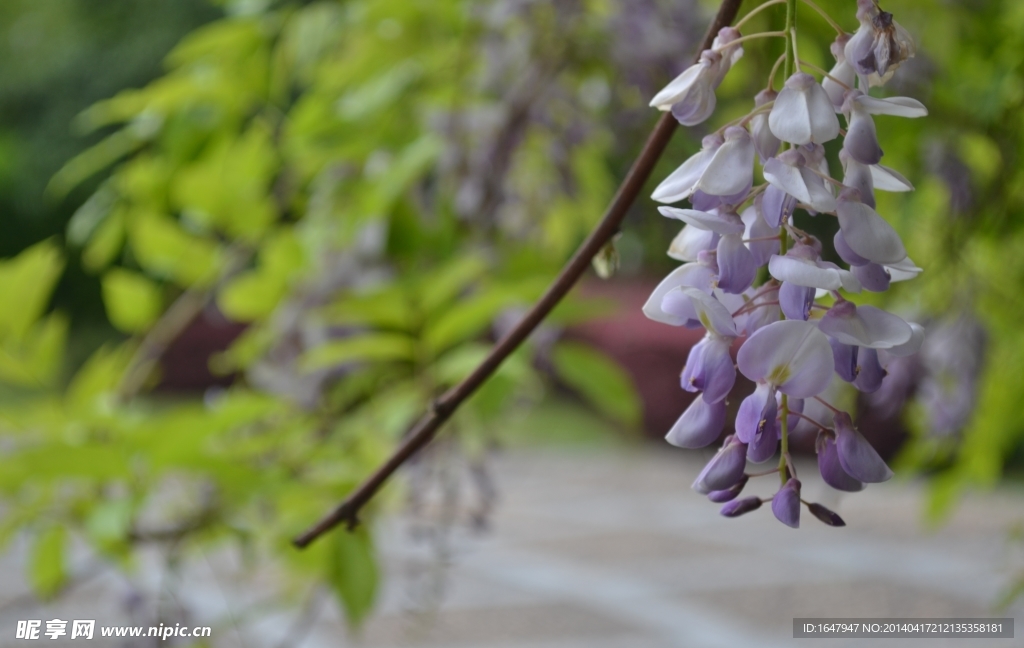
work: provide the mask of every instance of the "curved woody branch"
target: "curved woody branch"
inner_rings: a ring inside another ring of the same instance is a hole
[[[666,113],[658,122],[614,197],[604,216],[541,298],[518,324],[494,346],[491,352],[471,374],[443,395],[406,435],[391,457],[372,474],[339,505],[306,531],[292,541],[297,548],[305,548],[319,537],[343,522],[349,530],[358,525],[358,514],[396,470],[433,439],[440,428],[466,399],[475,392],[524,341],[571,289],[584,273],[594,257],[619,230],[620,225],[654,168],[675,130],[677,123],[671,113]],[[743,0],[723,0],[715,18],[709,27],[699,51],[711,48],[713,40],[720,29],[732,23],[738,12]]]

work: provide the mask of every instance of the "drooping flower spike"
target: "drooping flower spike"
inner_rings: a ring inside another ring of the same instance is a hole
[[[836,64],[818,79],[804,71],[796,53],[796,29],[741,36],[734,27],[721,30],[712,47],[654,98],[651,105],[671,113],[684,125],[698,124],[712,117],[718,85],[743,54],[742,42],[762,36],[787,37],[785,80],[777,91],[770,82],[754,99],[754,111],[702,139],[702,147],[658,185],[652,197],[665,205],[658,211],[685,224],[669,245],[668,256],[683,263],[657,286],[642,309],[649,318],[670,325],[705,329],[705,337],[691,349],[680,376],[680,388],[695,395],[666,436],[668,443],[688,449],[710,446],[727,435],[691,487],[722,506],[721,515],[737,518],[770,502],[773,515],[785,525],[798,529],[802,505],[826,526],[845,527],[842,517],[820,504],[804,502],[788,449],[788,436],[793,430],[817,431],[816,452],[822,480],[837,491],[854,492],[891,477],[892,472],[846,413],[822,399],[836,384],[868,394],[883,393],[890,376],[885,367],[917,352],[925,335],[922,327],[876,307],[854,303],[860,291],[883,292],[894,282],[909,280],[920,273],[895,229],[876,211],[875,191],[911,191],[912,184],[896,171],[880,164],[885,152],[875,129],[874,116],[924,117],[928,111],[919,101],[904,97],[870,97],[869,87],[884,84],[915,50],[911,38],[875,0],[857,0],[857,33],[838,35],[831,47]],[[780,485],[772,498],[740,497],[752,476],[746,472],[747,463],[762,464],[780,456],[778,468],[758,475],[778,474]],[[798,228],[797,218],[825,218],[832,247],[845,266],[832,263],[820,240]],[[735,420],[728,421],[730,394],[735,389],[737,370],[754,383],[754,390],[740,398]],[[832,178],[824,145],[841,135],[842,183]],[[732,347],[741,342],[734,364]]]

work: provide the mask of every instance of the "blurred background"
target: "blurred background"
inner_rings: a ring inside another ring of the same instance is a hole
[[[834,392],[898,473],[896,481],[841,500],[813,478],[813,455],[802,475],[850,524],[846,529],[783,529],[765,512],[729,521],[687,488],[711,452],[678,452],[660,440],[693,397],[677,384],[695,333],[649,322],[639,309],[661,277],[678,264],[664,253],[679,229],[658,214],[646,188],[607,257],[368,510],[358,532],[332,534],[301,553],[288,540],[337,502],[382,461],[435,396],[464,377],[537,298],[599,218],[656,120],[648,98],[688,65],[717,5],[701,0],[223,0],[5,0],[0,7],[0,490],[0,645],[8,645],[19,618],[96,618],[99,625],[212,625],[213,641],[180,645],[442,645],[619,646],[788,644],[794,616],[1020,616],[1021,569],[1024,361],[1024,165],[1024,4],[1007,0],[892,0],[882,5],[918,39],[918,55],[902,67],[884,92],[918,98],[930,108],[926,120],[876,120],[886,162],[915,183],[913,194],[880,194],[878,211],[897,228],[924,274],[873,301],[928,326],[922,353],[894,364],[877,393]],[[748,111],[783,46],[764,38],[753,42],[718,90],[718,110],[708,124],[678,131],[650,181],[655,184],[699,148],[702,136]],[[800,55],[828,70],[832,29],[811,10],[800,9]],[[818,1],[851,33],[856,27],[854,0]],[[779,28],[782,6],[764,11],[744,31]],[[832,223],[804,216],[800,224],[830,245]],[[730,401],[734,408],[752,386],[740,381]]]

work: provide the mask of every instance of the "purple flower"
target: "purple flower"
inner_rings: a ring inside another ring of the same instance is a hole
[[[865,393],[873,393],[879,389],[886,374],[878,359],[878,352],[872,348],[865,348],[860,350],[858,361],[858,366],[857,375],[853,383],[858,390]]]
[[[886,349],[897,347],[910,341],[913,335],[913,329],[907,323],[897,316],[872,306],[858,306],[846,300],[840,300],[827,311],[818,324],[821,331],[842,343],[877,349]]]
[[[893,473],[866,439],[854,427],[848,414],[843,412],[835,414],[834,423],[836,434],[836,445],[840,464],[845,472],[858,481],[869,483],[876,483],[886,481],[892,477]]]
[[[779,253],[780,243],[778,239],[779,231],[779,226],[772,227],[764,218],[760,207],[763,203],[764,193],[754,198],[754,203],[741,213],[741,219],[745,226],[744,237],[748,239],[762,239],[748,242],[748,247],[753,257],[754,262],[757,268],[767,264],[772,255]]]
[[[734,500],[727,503],[720,509],[720,514],[726,517],[736,517],[758,509],[762,505],[762,500],[757,497],[751,497],[740,500]]]
[[[826,337],[814,324],[796,320],[785,320],[770,324],[758,330],[748,338],[739,351],[737,361],[740,370],[749,380],[766,382],[784,393],[797,398],[808,398],[819,394],[827,387],[834,368],[832,350]]]
[[[833,352],[836,374],[843,380],[851,383],[856,379],[858,370],[857,363],[859,347],[854,345],[845,344],[838,341],[835,338],[829,337],[829,342]]]
[[[750,124],[751,133],[757,153],[762,164],[777,154],[782,142],[772,132],[768,123],[768,115],[764,113],[759,113],[752,118]],[[776,100],[779,95],[771,88],[760,91],[755,97],[755,107],[760,107]]]
[[[746,129],[738,126],[731,126],[724,131],[725,141],[716,151],[695,184],[693,188],[711,196],[729,197],[738,195],[745,196],[752,186],[753,180],[753,169],[755,150],[754,143]]]
[[[772,276],[780,281],[803,287],[830,290],[844,289],[850,292],[858,292],[862,289],[860,283],[852,273],[831,263],[820,261],[818,253],[808,246],[797,244],[784,256],[774,255],[769,262],[769,271]]]
[[[702,150],[688,159],[662,182],[658,186],[652,194],[652,199],[658,202],[671,204],[688,198],[693,192],[697,183],[704,171],[710,163],[715,153],[724,143],[724,138],[716,133],[702,138]]]
[[[805,320],[809,319],[811,307],[814,302],[816,290],[812,287],[806,287],[784,281],[781,285],[779,291],[779,299],[781,308],[787,319]]]
[[[704,447],[712,443],[719,437],[724,427],[726,412],[724,400],[712,403],[701,397],[697,397],[678,419],[666,436],[666,440],[674,446],[691,449]]]
[[[773,134],[781,140],[799,145],[810,143],[823,143],[836,138],[839,133],[839,122],[829,96],[818,82],[811,75],[801,72],[796,72],[786,81],[783,89],[776,99],[769,117],[769,126]]]
[[[754,463],[761,463],[771,458],[775,453],[778,443],[778,438],[776,389],[766,383],[759,383],[753,392],[742,401],[737,414],[735,424],[737,438],[748,445],[748,460]]]
[[[845,91],[855,85],[856,73],[853,67],[847,62],[844,51],[846,45],[852,36],[845,34],[840,34],[832,44],[830,49],[837,62],[830,71],[828,76],[823,79],[822,86],[828,95],[836,111],[839,111],[843,103]]]
[[[845,521],[837,514],[820,504],[814,503],[808,503],[808,509],[817,519],[830,526],[837,527],[841,527],[846,526]]]
[[[734,500],[740,493],[749,479],[747,475],[743,475],[740,481],[731,487],[727,489],[708,493],[708,498],[710,501],[720,503]]]
[[[844,469],[840,460],[836,442],[831,433],[823,433],[818,436],[816,446],[819,471],[826,484],[840,491],[857,492],[865,488],[865,484],[849,475]]]
[[[791,196],[800,202],[819,212],[831,212],[836,210],[836,199],[825,185],[823,180],[806,167],[806,160],[799,150],[790,149],[769,160],[765,163],[763,171],[765,179],[771,185]]]
[[[899,236],[892,227],[870,207],[860,202],[858,191],[849,188],[843,190],[836,202],[836,211],[844,240],[854,252],[867,260],[886,265],[897,263],[906,259],[907,253]]]
[[[746,460],[747,446],[731,435],[725,441],[724,445],[708,463],[699,475],[692,486],[693,490],[706,495],[713,491],[719,491],[731,488],[743,479]]]
[[[778,520],[793,528],[799,528],[800,509],[801,505],[800,496],[801,482],[791,477],[773,497],[771,506],[773,513]]]

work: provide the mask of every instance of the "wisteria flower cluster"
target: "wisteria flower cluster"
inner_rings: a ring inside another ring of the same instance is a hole
[[[655,188],[653,199],[669,205],[688,200],[691,208],[663,206],[660,213],[686,223],[669,248],[670,257],[685,262],[661,282],[643,308],[648,318],[674,326],[703,327],[707,335],[692,348],[681,377],[682,389],[699,394],[666,436],[671,444],[686,448],[703,448],[719,439],[726,425],[726,400],[739,372],[757,385],[739,406],[732,432],[694,482],[694,490],[723,505],[720,513],[731,518],[754,510],[769,501],[774,515],[786,525],[798,528],[802,503],[818,519],[834,527],[846,524],[838,515],[819,504],[805,502],[789,450],[789,434],[798,424],[817,427],[817,464],[825,483],[841,491],[857,491],[893,476],[889,467],[855,426],[850,415],[821,398],[835,376],[867,394],[879,389],[886,374],[883,363],[918,352],[924,328],[871,305],[858,305],[850,295],[887,290],[891,282],[914,278],[921,270],[911,261],[897,232],[875,210],[875,191],[909,191],[913,187],[901,174],[880,164],[883,155],[874,124],[875,116],[924,117],[928,110],[918,101],[904,97],[874,98],[869,88],[884,84],[915,49],[908,33],[874,0],[857,0],[859,29],[850,35],[809,0],[802,0],[829,20],[838,33],[831,49],[837,62],[828,73],[800,60],[796,40],[796,0],[769,0],[733,27],[723,28],[701,58],[654,97],[650,105],[671,113],[684,126],[698,125],[713,115],[718,84],[743,55],[743,43],[753,38],[784,37],[787,46],[749,114],[704,138],[701,149]],[[822,260],[822,241],[796,227],[793,216],[798,209],[815,218],[836,218],[839,226],[832,245],[847,267]],[[773,498],[739,497],[750,476],[746,465],[767,462],[782,451],[778,467],[758,474],[780,474],[781,486]],[[786,30],[742,35],[739,29],[752,14],[783,1],[786,5]],[[832,177],[823,144],[841,137],[842,182]],[[774,90],[774,75],[784,63],[786,80],[779,91]],[[829,413],[830,421],[810,417],[813,408]],[[759,162],[764,183],[755,185],[755,161]],[[767,280],[756,286],[761,269],[767,266]],[[741,340],[734,365],[730,349]]]

